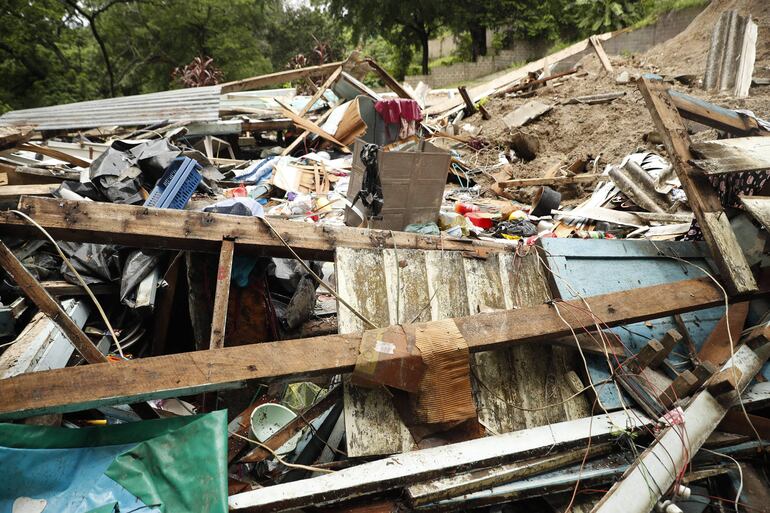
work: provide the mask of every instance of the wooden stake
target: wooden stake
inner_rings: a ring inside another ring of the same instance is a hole
[[[210,344],[209,349],[219,349],[224,347],[225,327],[226,323],[234,253],[234,248],[235,244],[233,240],[223,239],[219,260],[216,282],[215,300],[212,318],[212,322]]]
[[[597,36],[590,36],[589,40],[593,47],[601,63],[605,70],[609,73],[613,73],[614,71],[610,61],[605,51],[604,50],[600,40]]]

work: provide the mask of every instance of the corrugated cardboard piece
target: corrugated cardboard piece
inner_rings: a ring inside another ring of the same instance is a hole
[[[419,384],[418,391],[409,397],[414,416],[413,422],[429,424],[457,422],[476,417],[476,407],[472,396],[468,345],[452,319],[448,319],[437,323],[415,327],[415,344],[420,351],[427,367]]]

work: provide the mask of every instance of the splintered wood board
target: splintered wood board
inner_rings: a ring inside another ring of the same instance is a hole
[[[690,149],[698,157],[692,162],[705,173],[710,175],[770,169],[770,137],[747,137],[745,138],[735,138],[703,142],[692,143]]]
[[[459,252],[410,250],[364,250],[338,248],[336,254],[336,274],[339,294],[379,327],[391,324],[438,320],[494,310],[510,309],[541,304],[549,298],[548,288],[536,256],[516,257],[511,253],[490,256],[485,260],[464,258]],[[587,416],[591,413],[584,399],[580,398],[541,411],[529,412],[516,407],[531,408],[562,401],[573,394],[564,375],[575,367],[570,348],[535,346],[510,348],[471,354],[474,396],[480,421],[490,434],[504,433]],[[416,447],[408,430],[400,419],[386,390],[363,388],[345,384],[345,413],[347,452],[350,457],[390,454],[408,451]],[[343,305],[339,305],[339,332],[343,334],[364,329],[363,322]]]

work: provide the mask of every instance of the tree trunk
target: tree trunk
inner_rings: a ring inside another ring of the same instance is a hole
[[[422,75],[429,75],[429,31],[422,31],[420,34],[421,45],[422,49]]]
[[[485,56],[487,53],[486,28],[479,26],[472,26],[469,31],[471,36],[472,61],[476,62],[479,56]]]
[[[114,73],[109,56],[106,45],[97,30],[96,25],[96,18],[94,17],[88,20],[93,35],[100,49],[107,71],[109,82],[109,91],[110,97],[115,97],[115,78]]]

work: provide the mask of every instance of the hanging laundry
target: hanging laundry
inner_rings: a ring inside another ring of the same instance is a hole
[[[404,99],[399,98],[379,101],[375,103],[375,109],[387,124],[400,124],[399,137],[401,140],[416,134],[416,122],[423,119],[422,112],[416,100]]]

